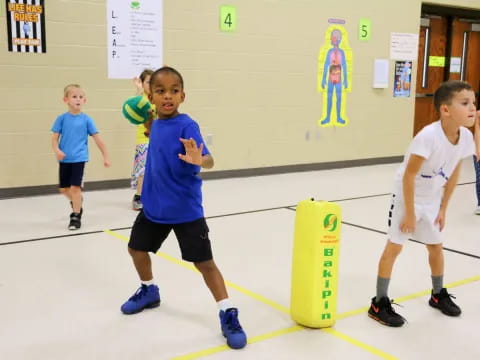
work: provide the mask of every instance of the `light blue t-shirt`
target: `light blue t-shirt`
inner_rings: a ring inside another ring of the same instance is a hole
[[[98,133],[98,131],[92,119],[87,115],[83,113],[77,114],[72,114],[68,112],[58,116],[51,129],[52,132],[60,134],[59,149],[65,153],[65,158],[59,162],[65,163],[86,162],[89,160],[88,145],[88,136],[94,135]]]
[[[200,166],[189,164],[178,158],[179,153],[185,154],[184,146],[178,138],[192,138],[196,141],[197,145],[204,144],[202,155],[210,154],[203,141],[198,124],[186,114],[180,114],[168,119],[157,119],[152,124],[141,197],[145,216],[151,221],[159,223],[172,224],[190,222],[204,217],[201,190],[202,180],[198,175],[201,170]]]

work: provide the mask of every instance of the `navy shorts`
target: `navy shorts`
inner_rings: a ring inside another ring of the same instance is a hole
[[[153,222],[146,218],[142,210],[140,211],[133,225],[128,246],[135,250],[156,253],[159,249],[164,241],[173,229],[179,244],[183,260],[196,263],[211,260],[213,259],[211,244],[208,235],[209,230],[204,217],[191,222],[175,224],[164,224]]]
[[[59,188],[67,188],[71,186],[76,186],[81,187],[82,185],[85,163],[86,162],[68,163],[62,163],[61,161],[59,168]]]

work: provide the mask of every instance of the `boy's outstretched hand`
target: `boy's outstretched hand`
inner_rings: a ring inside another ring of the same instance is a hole
[[[202,156],[202,152],[204,147],[203,143],[198,146],[193,138],[188,139],[180,138],[179,140],[183,143],[185,150],[185,154],[178,154],[178,157],[182,160],[186,162],[194,165],[201,166],[203,161]]]

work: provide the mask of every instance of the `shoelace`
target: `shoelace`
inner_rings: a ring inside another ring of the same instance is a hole
[[[439,301],[443,299],[444,298],[445,300],[449,305],[456,306],[454,302],[453,303],[452,298],[455,299],[457,298],[452,294],[448,293],[445,293],[441,295],[439,294],[434,295]]]
[[[146,285],[142,285],[142,286],[138,288],[134,295],[129,298],[129,301],[138,301],[142,296],[146,295],[147,291],[147,287]]]
[[[395,303],[393,299],[389,302],[389,304],[386,310],[389,315],[393,315],[401,317],[406,323],[407,321],[404,317],[397,313],[395,311],[392,306],[393,305],[399,306],[400,307],[404,307],[401,304]]]
[[[226,312],[226,317],[225,322],[228,328],[231,332],[242,332],[243,330],[238,320],[237,313],[235,312]]]

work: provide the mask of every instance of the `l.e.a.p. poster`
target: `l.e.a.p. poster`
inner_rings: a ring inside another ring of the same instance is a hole
[[[6,0],[6,14],[8,37],[8,50],[12,52],[42,53],[46,53],[45,18],[45,13],[44,0]]]

